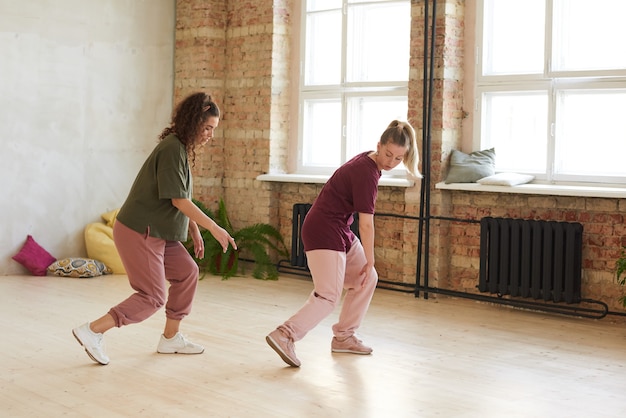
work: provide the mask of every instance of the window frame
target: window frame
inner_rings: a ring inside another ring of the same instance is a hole
[[[477,149],[490,148],[494,144],[486,144],[483,137],[484,93],[497,92],[545,91],[548,97],[548,122],[545,145],[547,149],[547,158],[545,172],[536,173],[528,172],[536,177],[537,182],[561,184],[576,183],[596,183],[617,186],[626,184],[626,176],[598,175],[577,174],[558,172],[555,166],[558,161],[558,153],[559,141],[564,142],[560,134],[557,98],[561,92],[586,90],[590,92],[611,89],[626,89],[626,68],[613,70],[581,70],[569,71],[553,70],[552,65],[554,51],[552,44],[554,20],[553,12],[555,5],[553,0],[544,0],[545,12],[545,42],[543,74],[495,75],[484,75],[485,57],[484,47],[486,43],[484,31],[485,0],[476,0],[475,43],[475,66],[473,104],[475,115],[472,132],[472,148]]]
[[[340,166],[354,156],[354,152],[349,153],[348,149],[356,147],[350,145],[346,133],[348,126],[348,102],[351,98],[360,97],[404,97],[407,103],[407,114],[402,117],[405,121],[408,117],[408,104],[410,61],[410,52],[407,58],[407,77],[405,81],[369,82],[362,82],[346,81],[347,67],[345,47],[347,43],[347,14],[348,0],[342,0],[342,51],[341,66],[342,82],[337,85],[305,85],[306,54],[307,12],[307,0],[299,1],[300,21],[297,59],[298,75],[297,99],[298,107],[298,113],[297,123],[291,126],[297,127],[297,141],[296,162],[293,166],[296,174],[311,175],[330,175]],[[305,137],[304,130],[304,110],[307,99],[337,98],[340,102],[342,110],[341,121],[342,126],[340,152],[340,163],[336,166],[316,166],[304,164]],[[402,165],[388,172],[383,171],[383,177],[408,178],[406,169]],[[365,3],[390,3],[394,2],[410,4],[410,0],[366,0]],[[377,140],[382,131],[375,133],[371,140]],[[365,2],[359,2],[352,5],[358,5]],[[374,141],[371,150],[375,149]],[[356,153],[368,150],[362,149]]]

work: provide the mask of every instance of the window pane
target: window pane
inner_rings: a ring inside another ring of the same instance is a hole
[[[357,97],[348,99],[348,118],[347,141],[347,150],[346,155],[348,159],[361,152],[376,149],[376,145],[380,138],[380,136],[392,120],[396,119],[401,120],[407,120],[408,104],[407,98],[402,96],[388,97],[376,96],[378,97]]]
[[[350,6],[348,10],[348,27],[347,78],[349,82],[394,81],[407,81],[409,74],[410,44],[411,12],[411,6],[409,2],[402,3],[370,4]]]
[[[306,2],[307,12],[326,10],[333,9],[340,9],[342,6],[342,0],[308,0]]]
[[[324,167],[337,167],[341,164],[342,134],[341,123],[341,103],[339,99],[334,100],[305,100],[304,105],[303,138],[303,165],[307,166]]]
[[[399,0],[348,0],[346,1],[350,4],[363,3],[371,3],[376,2],[380,3],[385,2],[396,2]]]
[[[483,31],[484,42],[483,49],[483,75],[514,74],[539,74],[544,72],[544,61],[545,9],[544,0],[485,0],[485,17]]]
[[[305,77],[304,81],[305,85],[320,85],[339,84],[341,80],[341,52],[342,24],[341,9],[326,12],[312,13],[307,16],[306,31],[306,42]]]
[[[484,93],[483,98],[483,121],[482,148],[495,148],[496,158],[496,170],[533,173],[546,173],[548,123],[548,92],[523,92],[517,93],[499,92],[497,93]]]
[[[330,173],[348,159],[360,152],[375,148],[379,136],[393,118],[406,120],[410,52],[411,0],[305,0],[306,22],[302,30],[304,41],[301,98],[299,152],[298,169],[310,173]]]
[[[626,89],[614,91],[573,91],[561,92],[558,96],[557,118],[560,122],[556,132],[559,158],[557,164],[557,172],[563,174],[602,175],[622,177],[626,176],[626,171],[624,160],[626,153],[626,125],[624,117],[624,109],[626,109]]]
[[[555,0],[554,23],[554,37],[553,64],[555,70],[591,70],[622,69],[626,68],[626,49],[623,45],[626,35],[626,26],[623,19],[626,14],[626,0],[595,0],[591,3],[587,0]]]

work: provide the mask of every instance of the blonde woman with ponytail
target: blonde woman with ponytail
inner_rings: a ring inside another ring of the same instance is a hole
[[[346,292],[338,321],[332,328],[334,336],[331,342],[331,352],[369,355],[373,350],[356,337],[355,332],[359,327],[367,311],[378,281],[374,253],[374,214],[379,180],[383,170],[389,171],[403,163],[412,176],[420,177],[417,167],[419,160],[414,128],[407,122],[393,120],[382,134],[375,150],[358,154],[335,171],[323,188],[307,214],[302,229],[302,238],[314,289],[301,309],[290,318],[265,337],[266,341],[286,363],[293,367],[302,365],[295,353],[294,343],[300,340],[334,310],[339,303],[344,288]],[[359,240],[350,229],[355,211],[359,217]]]

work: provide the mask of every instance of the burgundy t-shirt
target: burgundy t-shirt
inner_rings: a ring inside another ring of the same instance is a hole
[[[335,172],[324,186],[305,218],[302,229],[302,238],[305,251],[320,249],[325,249],[348,252],[355,237],[350,229],[353,219],[353,212],[374,214],[379,180],[381,176],[376,164],[368,155],[372,151],[368,151],[357,155],[339,168]]]

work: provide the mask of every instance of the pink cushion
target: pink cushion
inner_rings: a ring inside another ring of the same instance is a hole
[[[36,242],[31,235],[28,234],[26,242],[18,253],[12,257],[13,259],[21,264],[29,270],[34,276],[45,276],[47,273],[47,267],[56,261],[56,259]]]

